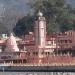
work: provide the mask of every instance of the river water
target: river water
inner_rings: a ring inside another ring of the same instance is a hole
[[[75,72],[0,72],[0,75],[75,75]]]

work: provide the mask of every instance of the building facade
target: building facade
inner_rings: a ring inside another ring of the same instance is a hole
[[[13,64],[11,63],[15,64],[19,63],[24,64],[43,64],[56,65],[60,66],[59,65],[63,66],[61,65],[75,65],[75,31],[73,31],[71,30],[64,33],[58,33],[50,35],[47,35],[46,32],[46,20],[42,13],[40,12],[39,12],[37,17],[39,17],[33,22],[35,22],[34,25],[34,33],[29,32],[31,33],[28,34],[24,36],[26,37],[22,38],[19,38],[21,39],[15,37],[12,35],[11,35],[7,38],[3,40],[2,38],[0,41],[0,63],[9,63]]]

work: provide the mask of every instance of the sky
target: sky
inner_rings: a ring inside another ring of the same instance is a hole
[[[10,26],[9,27],[8,29],[11,30],[12,30],[12,29],[16,23],[19,18],[22,17],[28,13],[28,12],[31,13],[31,11],[28,5],[27,6],[28,0],[0,0],[0,22],[4,21],[2,22],[5,23],[6,27]],[[75,0],[67,0],[67,3],[70,3],[74,8],[75,4]]]

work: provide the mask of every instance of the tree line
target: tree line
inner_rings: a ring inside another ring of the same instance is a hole
[[[72,6],[68,4],[67,5],[66,0],[30,0],[32,1],[28,1],[30,2],[28,3],[31,9],[32,11],[33,9],[33,14],[29,14],[26,16],[25,16],[21,19],[19,19],[17,23],[16,24],[16,25],[13,30],[14,32],[17,36],[21,36],[27,34],[28,34],[29,31],[32,31],[33,33],[34,29],[33,31],[34,27],[33,29],[34,23],[34,22],[36,15],[39,10],[43,13],[46,18],[47,26],[47,33],[50,34],[54,33],[55,32],[64,32],[70,30],[75,30],[75,9],[71,7]]]

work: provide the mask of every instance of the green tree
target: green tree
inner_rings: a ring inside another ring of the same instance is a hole
[[[32,0],[31,0],[30,5],[31,3],[31,7],[34,11],[34,15],[40,10],[43,12],[45,17],[46,17],[47,21],[47,32],[50,33],[54,32],[58,32],[62,31],[62,32],[72,29],[74,29],[74,22],[73,22],[75,19],[73,16],[75,16],[75,10],[68,4],[66,4],[66,0],[34,0],[36,1]]]
[[[17,22],[16,25],[13,30],[14,32],[17,36],[21,36],[27,34],[31,31],[33,31],[33,24],[34,18],[35,17],[31,16],[28,15],[24,17]]]
[[[75,9],[70,6],[69,4],[66,4],[66,0],[30,0],[29,3],[29,5],[34,12],[33,11],[33,16],[28,15],[24,17],[24,18],[19,20],[14,28],[14,31],[17,36],[18,34],[18,36],[27,34],[29,31],[33,31],[34,27],[33,29],[34,23],[34,19],[36,16],[39,10],[43,13],[46,18],[47,26],[47,30],[48,34],[55,32],[64,32],[68,30],[75,30]]]

